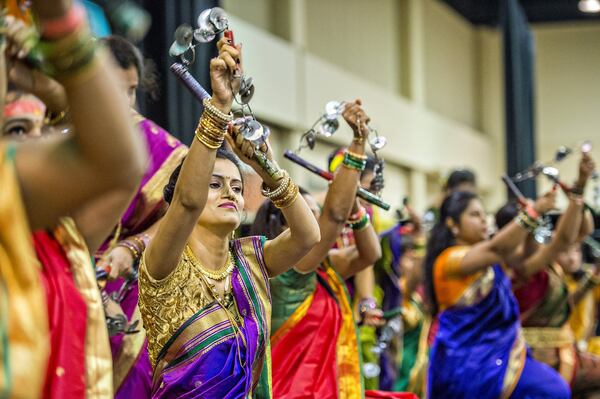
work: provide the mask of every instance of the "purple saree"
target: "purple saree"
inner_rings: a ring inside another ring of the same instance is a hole
[[[160,219],[164,209],[163,190],[172,172],[180,163],[187,152],[187,147],[153,122],[136,114],[136,120],[147,145],[149,157],[149,163],[138,190],[112,236],[107,239],[97,254],[98,259],[111,243],[142,232]],[[145,331],[140,326],[137,334],[112,336],[110,341],[114,367],[113,380],[117,399],[150,398],[152,370],[147,350]],[[130,322],[141,319],[138,307],[138,285],[137,281],[131,285],[120,304],[123,311]],[[120,290],[125,283],[122,278],[107,284],[105,290],[109,295]]]
[[[263,258],[264,237],[250,237],[233,241],[232,250],[236,263],[232,276],[232,292],[236,303],[227,311],[213,300],[182,323],[157,354],[152,386],[152,398],[221,399],[246,398],[258,393],[257,388],[260,379],[261,398],[270,398],[270,324],[271,308],[268,278]],[[145,294],[146,284],[142,280],[142,312],[155,306],[151,293]],[[143,314],[145,322],[155,314]],[[148,328],[148,334],[156,333],[153,328]]]

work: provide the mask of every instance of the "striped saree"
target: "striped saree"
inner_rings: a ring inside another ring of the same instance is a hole
[[[211,301],[188,317],[175,331],[156,355],[152,387],[152,398],[185,398],[222,399],[245,398],[254,395],[259,381],[264,376],[261,395],[270,399],[270,348],[269,343],[271,308],[267,274],[263,257],[264,237],[248,237],[233,242],[232,249],[236,263],[232,276],[232,291],[235,302],[233,311],[225,311],[218,302]],[[153,360],[157,342],[152,334],[159,333],[169,326],[155,324],[149,320],[162,317],[150,311],[164,299],[169,300],[166,295],[153,301],[153,294],[148,291],[147,287],[145,266],[143,264],[140,276],[140,304],[150,343],[149,349]],[[192,266],[187,263],[178,265],[178,269]],[[180,286],[185,283],[170,281]],[[171,296],[172,301],[182,300]],[[188,285],[195,282],[188,280]],[[173,273],[181,271],[176,269]]]

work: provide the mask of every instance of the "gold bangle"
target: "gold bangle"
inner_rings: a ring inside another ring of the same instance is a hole
[[[291,179],[288,173],[284,169],[283,173],[283,177],[279,180],[279,184],[276,189],[273,190],[269,189],[263,182],[263,186],[261,192],[264,196],[270,199],[276,198],[280,196],[289,186],[291,182]]]
[[[289,207],[294,203],[297,198],[299,194],[299,188],[296,184],[292,183],[292,187],[291,188],[287,193],[284,198],[277,200],[273,200],[273,204],[278,208],[281,209],[285,209]]]

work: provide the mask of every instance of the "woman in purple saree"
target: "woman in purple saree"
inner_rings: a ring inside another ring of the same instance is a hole
[[[213,97],[205,102],[196,137],[184,162],[174,172],[165,190],[165,200],[170,204],[143,256],[139,271],[140,293],[140,308],[148,339],[148,349],[153,370],[152,398],[245,398],[255,394],[259,379],[263,378],[261,397],[270,397],[270,328],[271,306],[268,278],[283,272],[300,260],[320,238],[318,225],[311,211],[287,173],[275,165],[276,173],[269,174],[253,159],[255,147],[233,129],[227,135],[229,144],[243,161],[252,167],[263,180],[263,193],[281,209],[289,223],[290,228],[271,241],[256,236],[233,241],[231,234],[239,226],[244,205],[244,185],[239,160],[231,153],[221,148],[232,117],[230,113],[235,90],[239,90],[239,80],[233,76],[240,73],[240,48],[231,46],[225,38],[218,41],[219,57],[211,60],[210,68]],[[272,154],[266,145],[261,149],[272,162]]]

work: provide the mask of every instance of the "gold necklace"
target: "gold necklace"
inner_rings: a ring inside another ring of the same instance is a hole
[[[206,270],[201,264],[188,245],[185,250],[188,252],[188,256],[192,262],[199,270],[203,275],[211,279],[211,280],[220,281],[226,278],[230,274],[231,274],[235,266],[234,267],[233,257],[231,251],[228,252],[227,260],[225,264],[222,268],[215,271]]]

